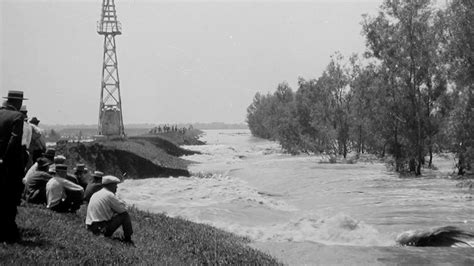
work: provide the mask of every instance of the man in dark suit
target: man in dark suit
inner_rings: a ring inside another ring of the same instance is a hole
[[[0,242],[7,242],[11,243],[19,240],[20,236],[18,230],[15,220],[17,212],[17,205],[19,205],[23,188],[22,179],[24,172],[24,163],[21,143],[23,131],[23,123],[24,117],[19,111],[24,100],[22,91],[9,91],[4,105],[0,110],[0,210],[2,214],[0,218]]]

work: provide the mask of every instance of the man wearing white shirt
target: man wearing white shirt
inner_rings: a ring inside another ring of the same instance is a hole
[[[20,111],[24,116],[24,122],[23,131],[22,142],[22,146],[24,146],[28,149],[29,148],[32,136],[32,126],[28,123],[28,119],[27,115],[28,111],[27,110],[26,105],[22,105]]]
[[[126,209],[126,205],[124,201],[118,198],[115,194],[117,190],[118,183],[121,183],[120,179],[114,176],[107,175],[102,177],[102,182],[103,188],[92,195],[88,205],[86,219],[86,227],[95,234],[102,234],[107,237],[111,237],[116,230],[122,225],[124,236],[123,241],[129,243],[133,244],[131,237],[133,233],[131,219]]]
[[[66,179],[67,175],[67,165],[59,164],[56,167],[56,175],[51,178],[46,185],[47,207],[52,210],[58,212],[74,212],[79,209],[81,204],[82,204],[84,191],[82,187]]]

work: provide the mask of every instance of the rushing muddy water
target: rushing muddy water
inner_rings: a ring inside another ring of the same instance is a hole
[[[474,216],[473,193],[456,187],[454,181],[445,178],[453,169],[453,159],[448,157],[436,157],[434,163],[440,169],[427,171],[422,178],[400,178],[380,163],[333,164],[321,163],[322,158],[315,156],[293,156],[282,154],[278,144],[252,137],[248,130],[209,130],[202,138],[208,145],[186,147],[204,153],[184,158],[198,162],[190,167],[193,177],[165,178],[138,180],[128,180],[119,186],[119,195],[129,203],[153,212],[165,212],[172,216],[180,216],[196,222],[206,223],[254,239],[254,246],[271,254],[290,264],[400,264],[441,263],[474,265],[474,248],[411,248],[395,246],[395,236],[404,231],[448,225],[453,225],[469,230],[474,230]]]

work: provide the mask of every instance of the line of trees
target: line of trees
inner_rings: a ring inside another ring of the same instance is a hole
[[[411,172],[420,176],[422,164],[431,166],[433,153],[444,151],[454,152],[457,157],[458,175],[473,168],[474,159],[474,0],[451,0],[444,8],[435,8],[429,0],[384,0],[376,17],[364,16],[362,23],[367,49],[363,56],[354,55],[347,59],[338,53],[334,54],[322,75],[314,80],[299,78],[296,93],[284,82],[279,84],[274,93],[264,94],[257,93],[247,111],[247,123],[253,135],[278,141],[286,151],[294,154],[302,152],[341,155],[346,157],[349,151],[377,154],[381,156],[392,155],[397,172]]]

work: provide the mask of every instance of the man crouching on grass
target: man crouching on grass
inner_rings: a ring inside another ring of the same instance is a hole
[[[114,176],[107,175],[102,177],[102,182],[103,188],[91,196],[87,209],[86,222],[87,228],[95,234],[102,234],[107,237],[111,237],[116,230],[122,225],[124,235],[123,242],[129,243],[133,245],[133,242],[131,238],[133,232],[131,220],[126,208],[125,202],[118,198],[115,194],[117,190],[118,183],[121,183],[120,179]]]
[[[82,203],[83,199],[83,194],[84,192],[82,187],[66,179],[68,174],[67,171],[67,165],[61,164],[57,164],[55,167],[56,174],[47,182],[46,187],[47,208],[57,212],[70,212],[75,213],[80,207]]]

